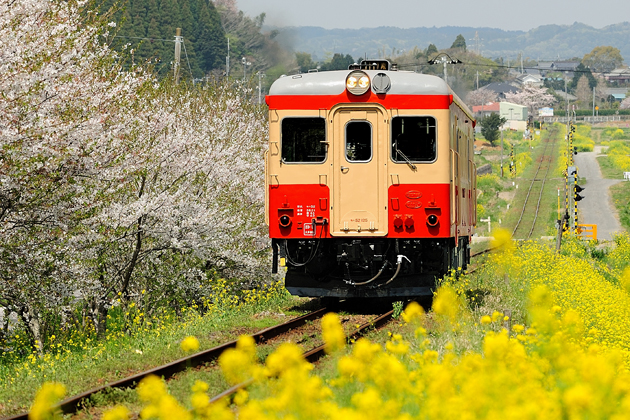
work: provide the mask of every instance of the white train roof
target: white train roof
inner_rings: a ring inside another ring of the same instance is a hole
[[[331,71],[307,73],[281,77],[274,82],[270,88],[268,96],[281,95],[338,95],[344,92],[346,88],[346,77],[353,70],[342,70],[340,71]],[[384,73],[391,79],[391,88],[386,95],[448,95],[452,94],[451,90],[441,78],[431,75],[420,74],[412,72],[401,71],[363,70],[372,80],[377,73]]]

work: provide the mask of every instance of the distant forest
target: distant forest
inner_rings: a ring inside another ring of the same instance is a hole
[[[156,71],[162,76],[171,71],[174,58],[174,38],[177,27],[181,28],[184,41],[181,56],[182,74],[191,74],[196,78],[200,78],[218,68],[224,67],[227,50],[227,38],[221,22],[221,18],[213,3],[206,0],[128,0],[127,4],[116,12],[114,17],[119,26],[114,44],[114,48],[121,48],[123,44],[128,44],[134,49],[133,58],[135,62],[145,62],[151,59]],[[106,11],[114,5],[114,0],[107,0],[103,6]]]

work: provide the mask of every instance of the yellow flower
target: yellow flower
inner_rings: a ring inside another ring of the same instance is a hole
[[[322,320],[322,334],[325,345],[325,350],[329,354],[344,348],[346,341],[346,337],[339,319],[338,315],[334,313],[327,313]]]
[[[61,418],[57,415],[59,410],[54,406],[65,396],[66,390],[65,386],[59,383],[53,382],[45,382],[36,395],[35,400],[29,414],[29,420],[44,420]]]
[[[193,352],[198,350],[199,348],[199,342],[197,338],[193,336],[188,336],[190,337],[187,337],[183,340],[182,341],[180,345],[181,349],[186,352]]]
[[[480,321],[482,325],[487,325],[493,322],[490,316],[486,315],[485,315],[483,316],[482,316]]]
[[[105,412],[102,417],[102,420],[128,420],[130,415],[129,411],[126,407],[118,405],[111,409]]]
[[[496,229],[492,232],[493,238],[491,245],[493,247],[498,248],[505,251],[510,251],[515,247],[512,240],[511,233],[507,230],[503,229]]]
[[[414,301],[411,301],[407,306],[402,314],[403,320],[407,323],[417,322],[421,322],[425,314],[424,310],[421,305]]]
[[[456,320],[460,312],[459,299],[454,289],[450,285],[446,285],[439,288],[436,293],[433,304],[433,309],[436,314],[443,315],[452,322]]]

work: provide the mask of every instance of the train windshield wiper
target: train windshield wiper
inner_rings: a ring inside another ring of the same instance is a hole
[[[398,149],[397,145],[395,149],[396,151],[396,153],[402,157],[405,160],[412,170],[416,170],[416,167],[406,155]]]

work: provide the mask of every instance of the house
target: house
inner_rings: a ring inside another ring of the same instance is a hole
[[[484,118],[488,116],[493,113],[500,113],[500,103],[494,102],[495,103],[490,103],[483,105],[477,106],[473,106],[472,110],[475,118],[480,119]]]
[[[536,87],[542,87],[543,83],[543,78],[537,75],[533,74],[526,73],[519,76],[515,79],[518,84],[522,86],[528,85],[532,85]]]
[[[477,119],[481,119],[493,113],[498,113],[499,115],[507,120],[507,121],[503,128],[518,130],[525,130],[528,117],[528,110],[526,106],[524,106],[507,102],[502,102],[498,103],[491,103],[481,106],[473,106],[473,113]]]
[[[630,82],[630,68],[619,68],[615,69],[608,73],[604,73],[603,75],[606,81],[611,83],[622,84],[626,84]]]
[[[505,93],[516,93],[520,90],[518,88],[509,84],[503,83],[492,83],[483,87],[496,93],[499,99],[506,99]]]
[[[540,61],[538,64],[538,69],[541,76],[545,76],[550,73],[556,72],[560,72],[565,74],[567,78],[572,78],[576,69],[580,63],[580,61],[564,61],[561,60],[557,61]]]

